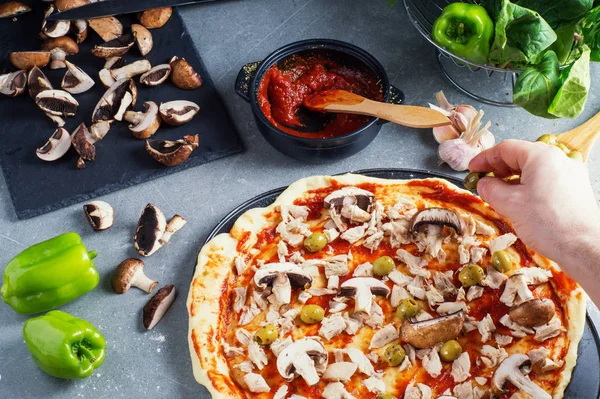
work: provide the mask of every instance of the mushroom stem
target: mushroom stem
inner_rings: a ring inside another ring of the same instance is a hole
[[[143,273],[139,273],[132,279],[131,286],[134,286],[148,293],[150,293],[158,283],[158,281],[155,281],[149,278],[144,274]]]
[[[300,375],[306,382],[308,386],[316,385],[319,381],[319,377],[315,367],[313,361],[308,354],[305,352],[299,356],[295,359],[294,364],[296,373]]]
[[[173,234],[183,227],[187,222],[184,218],[176,214],[167,224],[164,233],[159,240],[160,245],[163,246],[168,243]]]
[[[144,117],[144,113],[130,110],[129,110],[125,112],[123,119],[124,119],[129,122],[136,125],[142,121]]]
[[[285,273],[281,273],[276,276],[273,282],[273,288],[272,290],[274,294],[278,304],[289,304],[291,301],[291,284],[288,277]]]

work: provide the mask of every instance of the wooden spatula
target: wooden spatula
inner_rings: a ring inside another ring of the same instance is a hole
[[[451,124],[451,122],[446,116],[439,112],[430,108],[417,106],[399,105],[374,101],[353,93],[341,90],[328,90],[306,98],[303,105],[310,110],[315,111],[342,113],[348,113],[372,116],[393,122],[402,125],[415,128],[432,128]]]
[[[584,162],[587,162],[589,157],[590,152],[596,140],[600,135],[600,112],[599,112],[582,125],[564,133],[556,135],[558,142],[559,142],[567,146],[569,149],[581,152],[583,156]]]

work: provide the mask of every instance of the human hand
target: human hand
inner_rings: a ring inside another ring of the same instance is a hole
[[[511,221],[520,239],[533,250],[559,263],[575,278],[581,277],[582,270],[574,270],[575,267],[588,267],[600,265],[599,259],[588,259],[590,263],[586,263],[586,258],[595,258],[600,241],[600,211],[590,183],[587,168],[582,162],[569,158],[558,148],[542,143],[534,143],[516,140],[506,140],[496,146],[481,153],[470,162],[469,169],[474,172],[494,172],[496,177],[485,177],[480,180],[477,187],[479,195],[497,211]],[[508,182],[501,179],[514,175],[521,175],[520,180]],[[596,252],[593,256],[590,251]]]

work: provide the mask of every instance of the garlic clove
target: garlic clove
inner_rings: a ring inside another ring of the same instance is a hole
[[[450,118],[453,124],[459,132],[464,132],[468,129],[469,121],[473,118],[467,118],[464,114],[456,112],[455,112],[453,116]]]
[[[481,151],[488,149],[494,146],[495,144],[495,138],[493,134],[489,131],[486,129],[485,133],[483,134],[479,140],[478,145]]]
[[[460,105],[455,108],[455,112],[463,115],[469,120],[474,118],[477,114],[477,110],[473,107],[469,105]]]
[[[452,125],[444,126],[433,128],[433,134],[435,139],[438,143],[442,143],[446,141],[456,139],[460,136],[460,132]]]
[[[451,104],[448,101],[443,92],[444,91],[440,91],[435,94],[435,96],[436,100],[439,106],[444,109],[448,111],[452,111],[455,107]]]
[[[475,146],[469,144],[462,139],[458,139],[450,140],[441,143],[438,149],[438,154],[439,158],[442,163],[447,163],[450,167],[456,171],[466,171],[470,162],[474,157],[480,153],[480,150]]]

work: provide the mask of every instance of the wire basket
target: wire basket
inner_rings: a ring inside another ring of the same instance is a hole
[[[481,102],[497,106],[508,107],[514,107],[512,100],[513,89],[520,70],[501,68],[491,65],[476,63],[451,53],[434,42],[431,35],[434,22],[440,15],[445,6],[453,2],[448,0],[403,0],[405,8],[412,23],[425,39],[435,46],[437,62],[445,78],[460,91]],[[480,77],[488,79],[482,86]],[[474,1],[464,1],[470,3],[477,3]]]

